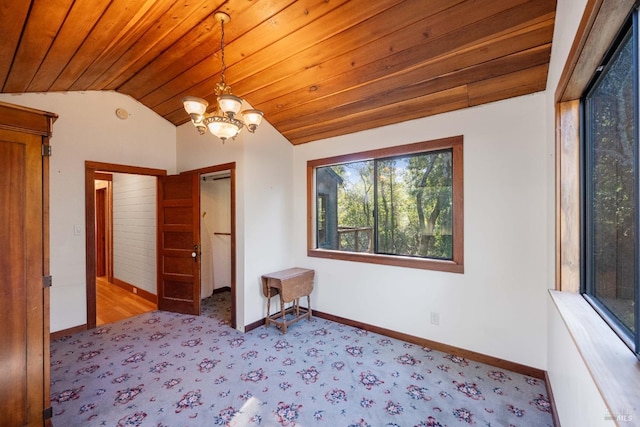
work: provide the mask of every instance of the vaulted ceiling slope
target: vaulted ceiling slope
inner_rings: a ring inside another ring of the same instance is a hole
[[[214,87],[220,76],[220,25],[212,15],[219,9],[232,16],[225,28],[226,79],[235,94],[244,98],[254,107],[264,111],[266,119],[294,145],[544,90],[546,82],[556,7],[556,0],[153,0],[21,0],[0,3],[0,89],[5,93],[98,90],[113,90],[133,97],[177,126],[189,120],[180,100],[185,94],[202,97],[215,104]]]

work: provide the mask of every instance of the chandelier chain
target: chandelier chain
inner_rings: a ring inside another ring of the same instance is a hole
[[[221,43],[220,41],[221,49],[221,61],[222,65],[221,70],[221,79],[222,85],[226,87],[225,73],[226,69],[225,58],[224,47],[225,49],[224,41],[225,37],[224,24],[224,19],[221,19]]]

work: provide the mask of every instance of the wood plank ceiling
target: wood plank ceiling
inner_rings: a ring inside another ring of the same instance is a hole
[[[0,44],[0,86],[3,93],[101,90],[111,90],[130,95],[177,126],[189,120],[180,100],[185,95],[199,96],[215,104],[214,85],[220,78],[220,26],[212,16],[219,9],[232,16],[225,28],[226,80],[236,94],[265,113],[265,118],[294,145],[545,90],[557,1],[553,0],[95,0],[3,1],[0,5],[0,27],[4,32]]]

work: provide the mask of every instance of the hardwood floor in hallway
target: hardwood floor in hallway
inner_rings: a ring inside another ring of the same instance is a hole
[[[97,314],[96,322],[97,326],[118,321],[157,309],[157,305],[137,295],[130,293],[116,285],[109,283],[105,277],[96,277],[96,292],[97,296],[96,303],[96,310]]]

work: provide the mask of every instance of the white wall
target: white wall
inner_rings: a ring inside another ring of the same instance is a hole
[[[58,93],[0,94],[0,100],[11,103],[41,109],[58,114],[60,118],[54,123],[52,139],[53,155],[50,161],[50,210],[51,272],[53,276],[53,286],[51,290],[51,332],[86,324],[85,239],[84,164],[85,160],[163,169],[175,173],[176,145],[176,127],[130,97],[112,92],[71,92]],[[125,108],[130,114],[129,120],[119,120],[115,114],[115,108]],[[80,225],[83,231],[79,236],[74,235],[74,225]]]
[[[548,354],[547,369],[556,404],[556,410],[563,426],[596,426],[613,425],[604,419],[606,406],[574,343],[551,298],[547,295],[548,303]],[[558,0],[552,52],[548,77],[546,94],[547,136],[547,208],[546,213],[550,225],[555,219],[555,92],[568,55],[587,2],[586,0]],[[547,282],[550,288],[554,288],[555,276],[555,241],[553,230],[549,229],[547,242]]]
[[[295,259],[297,265],[315,269],[317,278],[311,304],[321,311],[542,369],[546,369],[546,238],[548,226],[545,215],[547,202],[546,185],[546,140],[545,95],[541,93],[476,107],[294,147],[294,214],[293,218]],[[455,135],[464,135],[464,238],[465,274],[460,274],[306,257],[306,160],[428,140]],[[440,326],[430,325],[430,312],[439,312]]]
[[[157,177],[128,174],[114,173],[112,181],[113,197],[113,277],[142,289],[154,295],[157,293],[156,272],[156,208],[157,202],[156,197]]]
[[[549,357],[547,370],[553,391],[555,406],[561,425],[565,427],[610,427],[616,425],[614,421],[606,418],[609,412],[572,338],[553,301],[549,297],[548,304],[548,325]]]
[[[292,164],[293,148],[289,142],[265,120],[254,135],[244,131],[235,141],[222,142],[210,134],[200,136],[190,123],[177,127],[177,171],[190,170],[232,162],[236,162],[236,258],[237,262],[236,315],[238,329],[243,330],[245,326],[264,317],[266,313],[266,303],[261,290],[260,275],[292,266],[293,260],[292,250],[293,230],[291,226],[292,202]]]

